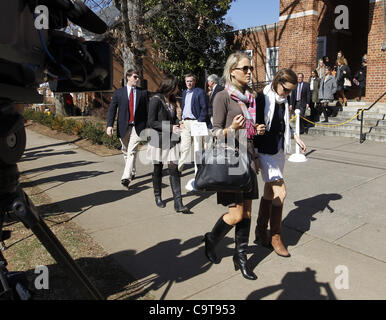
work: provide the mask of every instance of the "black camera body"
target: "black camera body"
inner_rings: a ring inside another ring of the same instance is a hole
[[[111,48],[107,42],[89,41],[71,35],[61,30],[68,26],[68,20],[92,32],[102,34],[107,31],[107,25],[93,12],[79,0],[0,0],[0,11],[1,15],[0,24],[0,98],[8,99],[16,103],[41,103],[43,98],[37,92],[37,88],[41,83],[49,81],[52,92],[109,91],[112,86],[112,59]]]
[[[103,297],[78,266],[41,218],[33,204],[20,186],[17,164],[25,150],[26,140],[23,116],[13,108],[15,103],[43,103],[43,97],[36,91],[40,84],[48,81],[53,92],[63,92],[106,91],[112,88],[112,59],[111,48],[107,42],[88,41],[59,30],[67,27],[69,20],[75,24],[92,32],[102,34],[107,31],[107,25],[79,0],[0,0],[0,166],[0,244],[7,238],[2,229],[5,213],[14,213],[21,222],[35,234],[55,260],[70,273],[93,299],[103,299]],[[22,284],[19,275],[7,272],[5,259],[0,251],[0,298],[15,299],[17,286]],[[28,292],[21,290],[17,292],[19,298],[29,299]]]

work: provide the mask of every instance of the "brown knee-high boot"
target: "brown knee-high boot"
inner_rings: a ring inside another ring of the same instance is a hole
[[[271,212],[272,200],[267,200],[263,198],[261,198],[257,221],[257,224],[255,230],[255,236],[256,238],[254,242],[258,244],[260,240],[260,244],[266,247],[270,247],[269,240],[267,235],[267,231],[268,223],[270,216]]]
[[[272,205],[270,220],[270,221],[271,243],[274,250],[279,256],[286,257],[290,257],[289,253],[284,246],[281,240],[280,234],[281,232],[281,227],[282,215],[283,205],[279,206],[276,206]]]

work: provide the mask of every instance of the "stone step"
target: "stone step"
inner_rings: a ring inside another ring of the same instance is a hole
[[[382,127],[386,126],[386,120],[367,119],[365,118],[363,122],[364,127]],[[329,117],[329,123],[334,124],[343,123],[349,120],[350,119],[341,117],[339,115],[336,117]],[[360,121],[356,120],[358,119],[354,119],[348,123],[353,124],[359,124],[360,126]],[[321,119],[323,119],[323,116],[321,116]]]
[[[355,112],[359,109],[371,107],[372,103],[364,102],[352,102],[348,101],[347,106],[343,106],[343,109],[347,111]],[[386,113],[386,103],[377,102],[371,109],[365,112],[383,113]],[[334,101],[329,104],[331,106],[335,106],[337,103],[337,101]]]
[[[360,139],[360,134],[359,130],[357,131],[344,129],[340,129],[321,127],[312,127],[314,128],[309,128],[308,133],[310,135],[332,136],[336,136],[353,138]],[[376,141],[381,142],[386,142],[386,134],[378,133],[375,132],[371,132],[366,134],[366,140]]]
[[[361,113],[364,115],[364,119],[385,120],[383,119],[386,119],[386,113],[379,113],[367,111],[363,112],[365,113]],[[348,111],[344,109],[343,111],[339,111],[338,116],[342,117],[343,118],[350,119],[355,116],[356,116],[358,112],[356,110],[354,111]]]
[[[337,126],[334,125],[338,123],[335,123],[329,121],[328,123],[322,123],[320,122],[315,125],[316,126],[311,128],[323,128],[327,130],[333,129],[334,130],[343,131],[348,130],[359,133],[360,131],[360,123],[352,123],[352,122],[345,124]],[[386,134],[386,126],[363,126],[363,132],[374,132],[384,134]]]

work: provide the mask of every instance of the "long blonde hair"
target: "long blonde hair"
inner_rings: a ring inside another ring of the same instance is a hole
[[[224,81],[225,79],[225,83],[231,85],[235,87],[240,91],[243,92],[246,88],[249,92],[253,92],[252,88],[247,84],[244,88],[240,87],[236,81],[234,81],[232,74],[231,76],[231,71],[236,67],[240,60],[244,59],[245,58],[249,60],[250,60],[250,58],[247,54],[240,51],[239,51],[232,53],[228,58],[226,63],[224,67],[223,76]]]

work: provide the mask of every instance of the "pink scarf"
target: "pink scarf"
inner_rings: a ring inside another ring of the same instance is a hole
[[[257,134],[255,127],[256,109],[256,103],[254,94],[249,92],[247,89],[245,92],[245,94],[243,94],[237,89],[233,86],[226,84],[225,88],[230,96],[231,99],[237,102],[241,109],[246,120],[247,139],[250,139]]]

